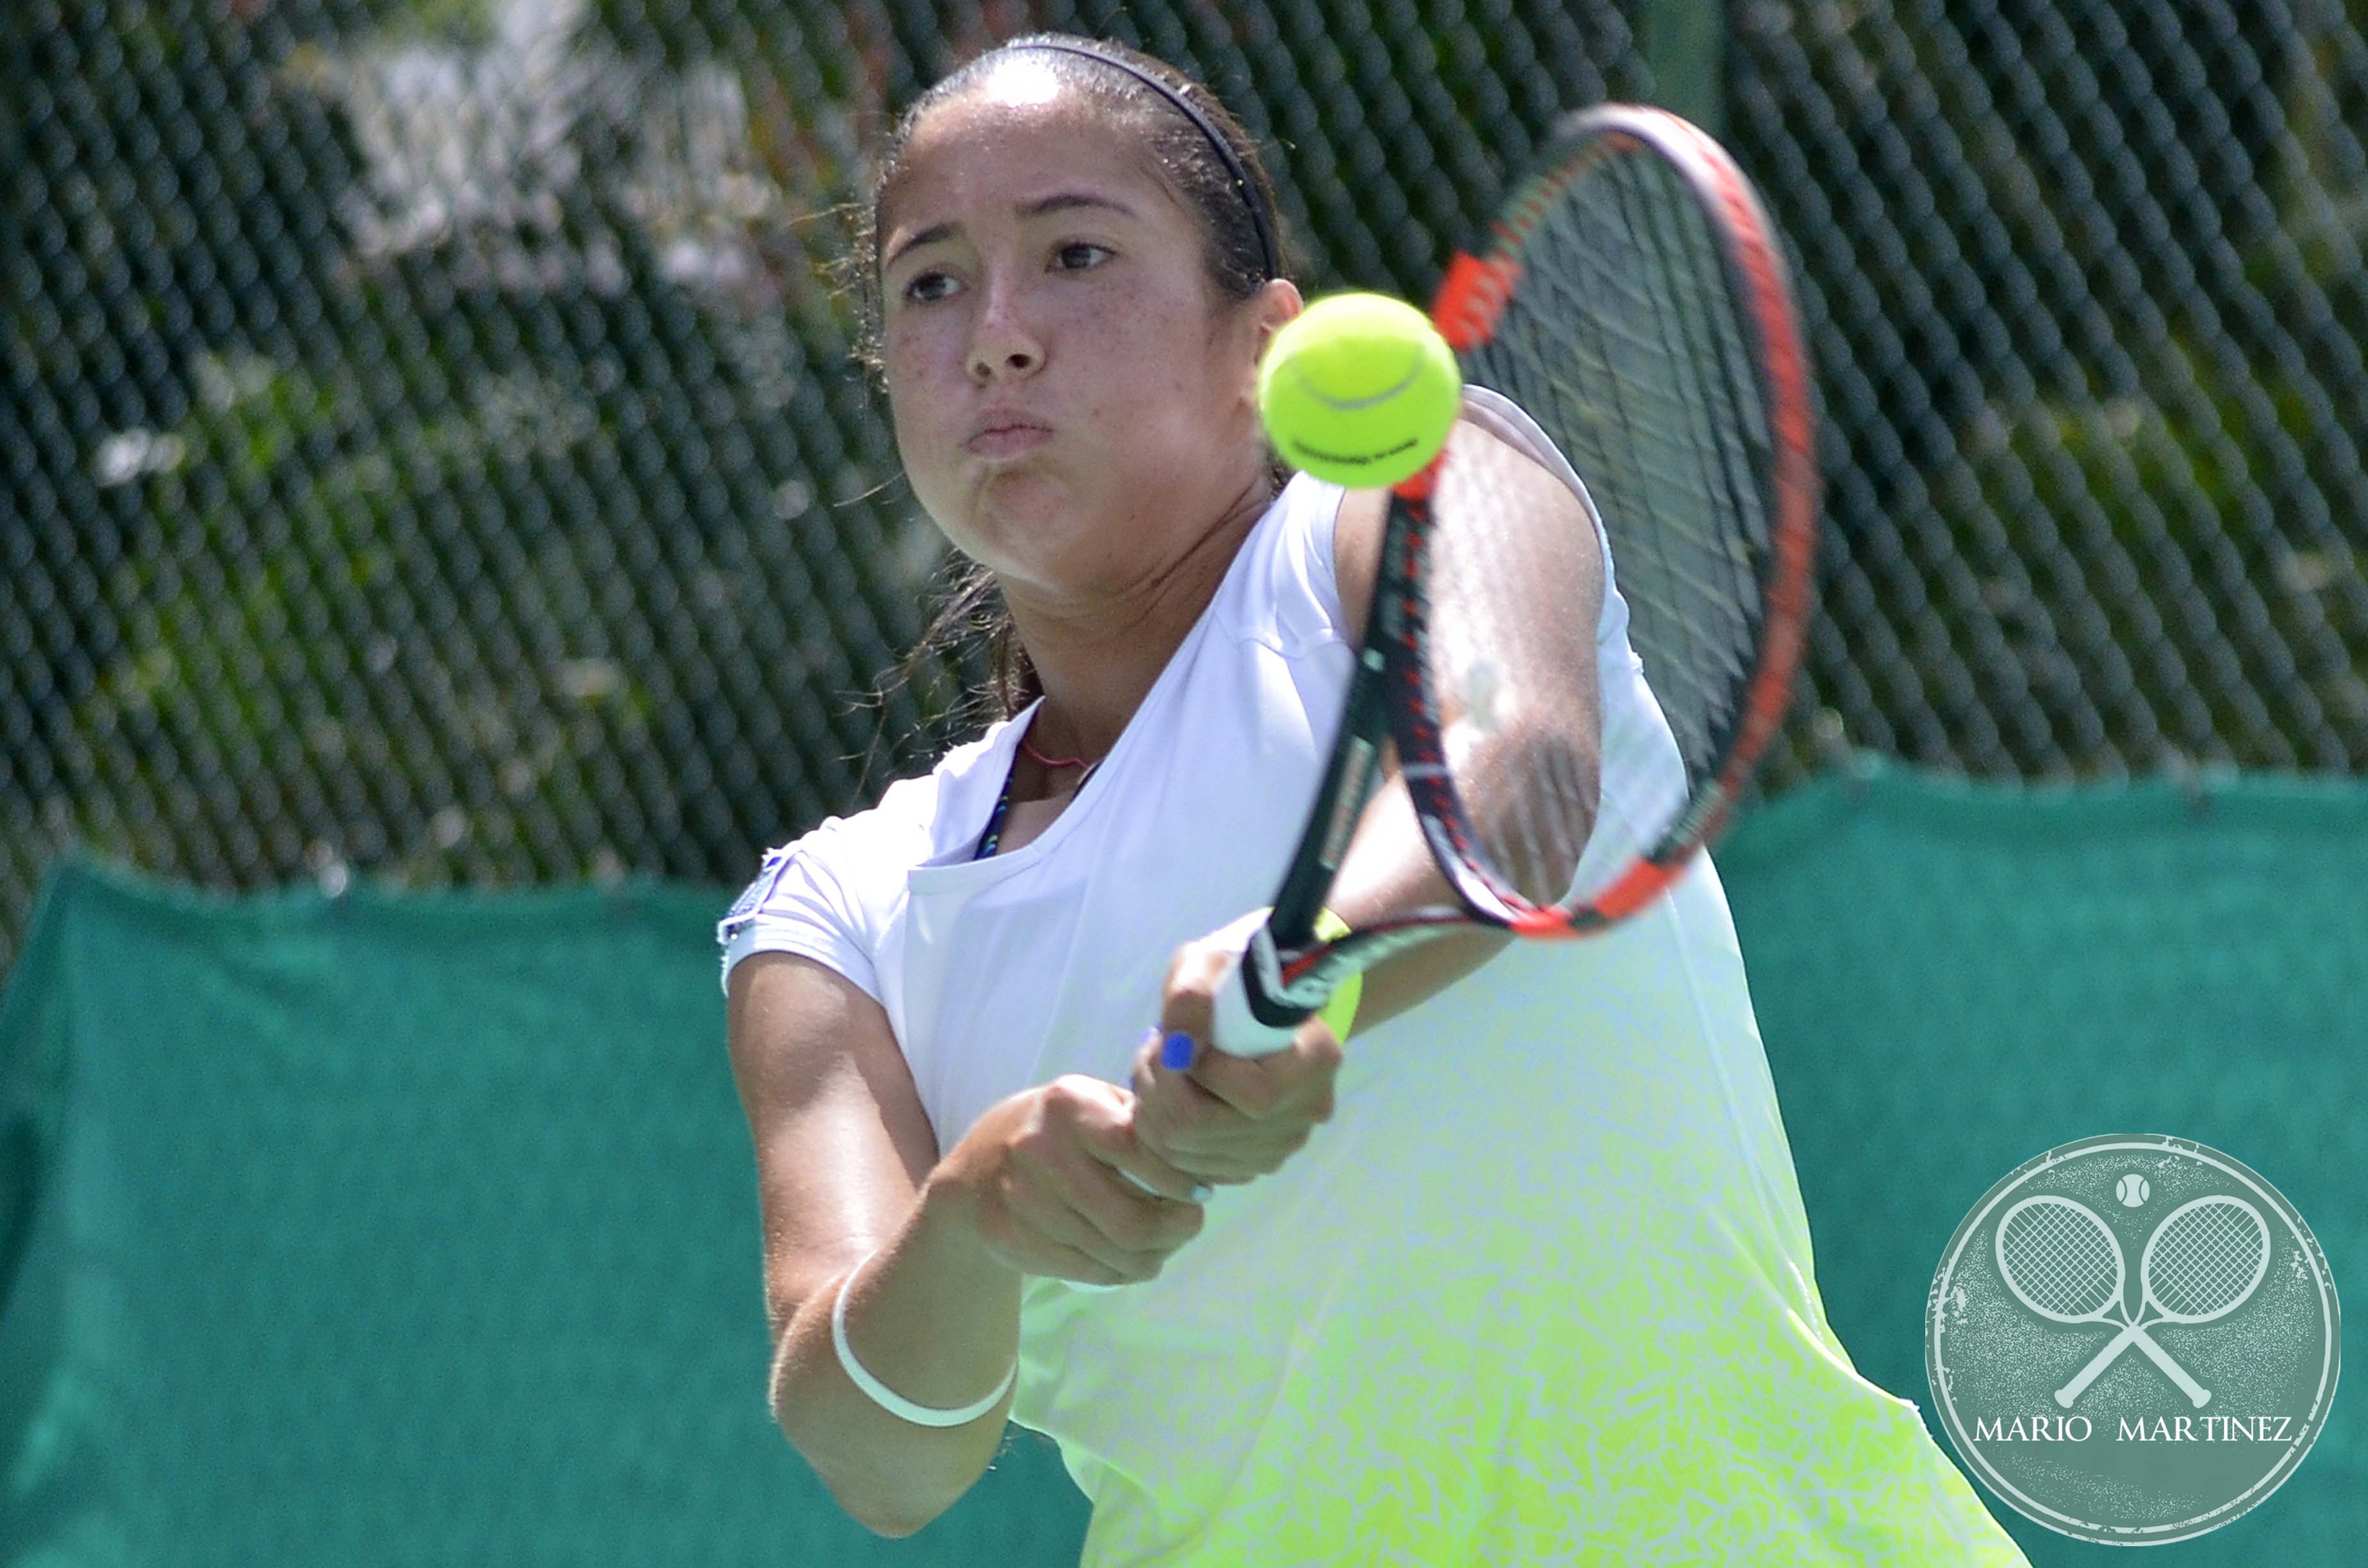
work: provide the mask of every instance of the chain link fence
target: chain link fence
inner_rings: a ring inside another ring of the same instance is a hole
[[[941,662],[883,697],[878,680],[921,631],[947,555],[900,480],[882,411],[850,362],[852,310],[828,281],[876,135],[929,81],[983,45],[1040,26],[1127,38],[1209,80],[1269,149],[1306,283],[1429,294],[1446,254],[1560,110],[1609,97],[1664,98],[1708,121],[1761,181],[1798,256],[1826,402],[1829,537],[1806,690],[1770,779],[1779,789],[1858,746],[1984,776],[2064,778],[2224,765],[2351,772],[2368,763],[2368,479],[2353,434],[2368,427],[2361,235],[2368,222],[2368,4],[2303,0],[1813,0],[1706,7],[1668,0],[1170,0],[1119,5],[793,0],[10,0],[0,39],[0,969],[11,958],[43,867],[70,845],[215,887],[369,875],[423,885],[660,875],[735,883],[760,847],[867,799],[962,731],[970,665]]]

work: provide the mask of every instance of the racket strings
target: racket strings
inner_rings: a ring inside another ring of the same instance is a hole
[[[1494,438],[1461,431],[1431,504],[1423,670],[1440,718],[1445,761],[1473,833],[1477,857],[1510,892],[1535,906],[1554,903],[1566,895],[1587,846],[1597,803],[1598,694],[1593,665],[1591,617],[1580,611],[1600,572],[1592,531],[1578,499],[1537,462]]]
[[[2164,1233],[2151,1249],[2146,1263],[2147,1292],[2167,1311],[2186,1317],[2215,1315],[2248,1293],[2270,1240],[2258,1217],[2234,1204],[2214,1203],[2189,1210],[2166,1222]]]
[[[1751,347],[1730,299],[1719,248],[1690,190],[1656,158],[1614,154],[1552,210],[1521,254],[1525,286],[1493,342],[1476,357],[1474,379],[1505,392],[1534,415],[1589,485],[1611,539],[1617,587],[1629,610],[1629,638],[1678,743],[1691,792],[1716,764],[1742,717],[1742,699],[1765,611],[1761,585],[1769,569],[1769,522],[1751,433],[1767,429]]]
[[[1998,1251],[2009,1282],[2025,1300],[2044,1311],[2066,1316],[2090,1316],[2112,1303],[2121,1286],[2117,1245],[2101,1225],[2064,1204],[2036,1203],[2010,1214],[2003,1225]]]
[[[1759,426],[1762,416],[1746,395],[1751,373],[1709,233],[1697,210],[1658,165],[1630,160],[1626,176],[1609,187],[1630,223],[1650,238],[1646,252],[1669,265],[1639,268],[1639,282],[1655,295],[1647,316],[1663,333],[1654,362],[1669,377],[1658,406],[1639,410],[1629,424],[1649,465],[1639,487],[1684,494],[1693,510],[1674,527],[1653,528],[1655,548],[1635,551],[1647,580],[1638,585],[1646,642],[1657,649],[1664,685],[1684,684],[1679,703],[1689,727],[1689,772],[1706,767],[1735,718],[1744,668],[1756,641],[1759,573],[1749,559],[1734,552],[1732,518],[1744,521],[1754,544],[1764,545],[1767,530],[1739,432]]]

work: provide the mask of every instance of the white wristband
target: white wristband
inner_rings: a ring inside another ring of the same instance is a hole
[[[837,1292],[832,1318],[834,1346],[843,1369],[859,1389],[887,1411],[908,1422],[929,1427],[951,1427],[967,1424],[993,1410],[1016,1381],[1017,1361],[996,1390],[969,1406],[950,1410],[922,1406],[895,1394],[860,1364],[854,1354],[845,1327],[848,1290],[857,1274],[871,1260],[868,1258],[848,1273]]]

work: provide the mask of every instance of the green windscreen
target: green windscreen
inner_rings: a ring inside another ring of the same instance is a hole
[[[877,1540],[846,1518],[769,1423],[752,1162],[725,1056],[712,927],[726,895],[702,888],[216,899],[75,863],[54,872],[0,1014],[0,1564],[1072,1564],[1086,1511],[1046,1441],[1018,1430],[996,1469],[945,1518],[905,1541]],[[1875,773],[1800,789],[1746,822],[1720,853],[1810,1218],[1825,1306],[1862,1373],[1926,1407],[1919,1318],[1932,1270],[1958,1218],[1999,1176],[2052,1144],[2106,1131],[2173,1132],[2226,1150],[2277,1185],[2310,1223],[2352,1301],[2368,1251],[2368,788],[2248,778],[2188,796],[2167,785],[2043,793]],[[2368,1533],[2368,1444],[2342,1396],[2318,1445],[2283,1490],[2223,1531],[2169,1550],[2181,1564],[2337,1563]],[[2055,1537],[1994,1504],[2037,1564],[2099,1561],[2109,1550]]]

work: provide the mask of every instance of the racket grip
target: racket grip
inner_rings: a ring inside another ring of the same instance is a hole
[[[1280,965],[1269,927],[1260,920],[1243,951],[1233,956],[1226,972],[1219,979],[1213,1000],[1212,1043],[1220,1050],[1237,1056],[1257,1057],[1277,1053],[1290,1047],[1299,1024],[1310,1014],[1273,996],[1275,987],[1263,983],[1267,977],[1280,977]],[[1288,1024],[1269,1024],[1258,1017],[1259,1013],[1296,1015]],[[1254,1005],[1252,992],[1255,986],[1263,1007]]]

